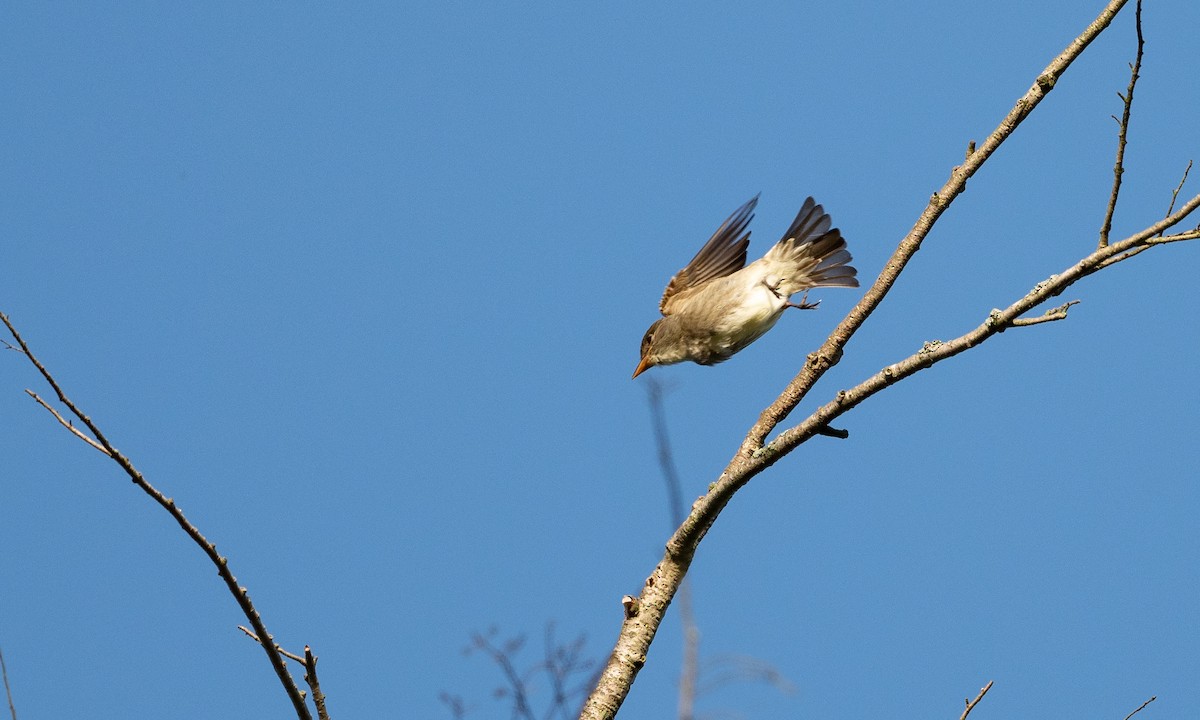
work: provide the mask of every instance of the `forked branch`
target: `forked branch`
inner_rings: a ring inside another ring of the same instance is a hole
[[[598,684],[580,714],[584,720],[608,720],[616,715],[641,667],[666,610],[683,581],[699,543],[736,491],[759,473],[815,434],[822,434],[837,417],[885,387],[977,345],[1009,328],[1033,325],[1063,319],[1072,303],[1067,303],[1038,318],[1024,318],[1026,313],[1086,276],[1128,258],[1153,245],[1196,238],[1196,230],[1155,238],[1178,223],[1200,205],[1199,195],[1167,218],[1120,242],[1100,248],[1060,274],[1052,276],[1004,310],[993,310],[981,326],[948,343],[928,342],[917,354],[890,366],[851,389],[843,391],[801,423],[780,433],[769,445],[765,440],[794,409],[826,371],[840,360],[845,345],[886,296],[937,220],[964,188],[971,177],[1045,97],[1076,58],[1108,26],[1128,0],[1111,0],[1093,22],[1039,74],[1031,87],[980,146],[970,146],[964,163],[952,169],[949,180],[933,196],[911,230],[902,240],[871,287],[771,405],[764,410],[735,455],[705,495],[699,498],[667,543],[665,554],[646,581],[639,596],[628,600],[620,634]]]
[[[166,497],[137,470],[130,460],[115,448],[96,424],[67,397],[58,382],[32,352],[7,316],[0,312],[0,318],[19,347],[19,351],[27,357],[54,391],[59,401],[91,432],[92,438],[88,437],[32,391],[25,391],[54,415],[58,421],[75,435],[111,458],[122,468],[134,483],[171,515],[189,537],[197,544],[216,567],[219,574],[252,626],[258,638],[265,638],[267,642],[260,643],[294,707],[298,717],[304,720],[312,720],[302,693],[290,675],[261,617],[254,606],[246,589],[238,584],[228,565],[227,559],[219,554],[216,548],[184,514],[171,498]]]

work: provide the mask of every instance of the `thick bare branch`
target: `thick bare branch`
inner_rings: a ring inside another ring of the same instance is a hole
[[[246,589],[240,586],[229,568],[227,559],[218,553],[216,547],[188,519],[172,499],[165,496],[156,488],[132,465],[131,461],[114,447],[96,424],[67,397],[57,381],[31,351],[8,317],[0,312],[0,318],[24,354],[36,368],[55,392],[60,402],[89,429],[100,449],[120,465],[133,482],[169,513],[191,539],[196,543],[215,565],[219,574],[259,637],[267,640],[260,643],[294,707],[298,717],[304,720],[311,720],[311,715],[305,703],[303,695],[288,671],[280,654],[276,651],[272,636],[268,632]],[[63,424],[74,431],[72,426],[55,413]],[[80,432],[75,431],[75,435],[87,440]],[[32,396],[40,402],[40,398],[30,392]],[[49,409],[45,402],[40,403]]]

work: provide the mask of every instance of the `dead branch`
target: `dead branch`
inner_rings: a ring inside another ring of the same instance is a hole
[[[973,701],[968,699],[965,702],[965,708],[959,720],[966,720],[968,716],[974,708],[983,698],[986,693],[991,689],[994,681],[989,681],[980,691]]]
[[[304,720],[311,720],[311,715],[305,703],[303,695],[289,673],[245,587],[240,586],[229,568],[227,558],[218,553],[216,547],[188,519],[172,499],[165,496],[138,471],[131,461],[114,447],[96,424],[67,397],[57,381],[36,357],[6,315],[0,312],[0,319],[25,355],[55,392],[58,399],[74,416],[88,428],[95,440],[92,444],[114,460],[126,473],[134,483],[171,515],[189,537],[197,544],[216,567],[219,574],[259,637],[268,640],[260,643],[294,707],[298,717]],[[63,420],[59,414],[51,410],[61,423],[82,439],[88,441],[87,437]],[[35,394],[27,390],[44,407],[51,408]]]

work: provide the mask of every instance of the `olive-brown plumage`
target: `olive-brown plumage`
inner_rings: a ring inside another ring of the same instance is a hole
[[[838,228],[831,229],[831,217],[809,196],[794,221],[779,242],[760,259],[746,266],[749,232],[747,228],[758,200],[757,195],[734,212],[718,229],[694,258],[669,281],[659,306],[664,317],[652,324],[642,340],[641,358],[633,377],[656,365],[667,365],[689,360],[706,366],[724,361],[766,333],[788,307],[810,309],[817,305],[790,303],[791,295],[817,287],[858,287],[855,268],[848,264],[852,259]]]

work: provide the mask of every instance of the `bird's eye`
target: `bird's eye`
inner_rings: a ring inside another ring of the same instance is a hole
[[[641,349],[643,356],[651,344],[653,335],[653,329],[649,329],[645,334],[642,340],[641,345]]]

